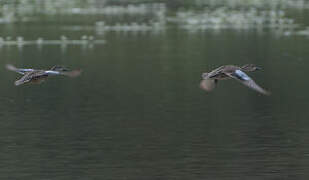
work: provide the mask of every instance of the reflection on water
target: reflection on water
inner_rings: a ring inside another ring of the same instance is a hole
[[[307,40],[297,34],[306,35],[306,1],[254,1],[193,1],[189,3],[182,1],[171,3],[147,1],[147,3],[116,3],[112,1],[78,1],[15,1],[2,7],[2,17],[7,19],[0,27],[3,45],[0,49],[0,78],[2,85],[0,92],[0,142],[0,179],[272,179],[308,179],[308,112],[308,86],[303,79],[308,67],[308,55]],[[224,64],[241,64],[253,63],[263,67],[262,71],[249,74],[272,92],[272,96],[264,97],[234,81],[219,83],[215,92],[207,93],[199,89],[200,74]],[[44,84],[15,87],[13,83],[18,76],[5,70],[4,65],[9,63],[19,67],[48,68],[56,64],[84,70],[82,76],[73,79],[63,78],[51,78]],[[108,13],[108,7],[120,13]],[[102,42],[85,49],[96,41]],[[92,10],[107,12],[87,13]],[[206,25],[210,28],[203,30],[199,28]],[[283,33],[273,34],[278,30]],[[21,51],[19,43],[23,44]],[[299,6],[303,2],[304,8]]]
[[[178,23],[184,28],[190,30],[225,29],[261,29],[268,28],[278,30],[278,29],[287,31],[288,30],[292,31],[297,26],[292,19],[285,17],[284,11],[276,11],[272,10],[266,11],[259,11],[256,9],[242,10],[238,11],[232,10],[232,11],[225,8],[221,8],[209,11],[207,9],[205,12],[199,13],[187,11],[185,12],[178,12],[177,15],[173,21]]]
[[[40,50],[43,46],[52,45],[57,45],[61,47],[62,51],[65,51],[69,45],[76,45],[81,46],[85,49],[88,48],[92,48],[95,46],[93,45],[104,44],[106,40],[97,40],[92,36],[85,36],[87,35],[82,36],[80,40],[70,40],[65,36],[61,35],[61,40],[45,40],[41,37],[36,40],[24,40],[24,38],[19,36],[15,39],[17,40],[12,40],[10,36],[9,36],[4,39],[0,36],[0,49],[4,46],[17,46],[19,50],[22,50],[24,46],[36,45]]]

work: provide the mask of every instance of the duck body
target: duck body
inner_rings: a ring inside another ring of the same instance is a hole
[[[37,84],[41,83],[46,80],[49,76],[59,75],[63,75],[71,77],[75,77],[79,75],[80,75],[81,71],[80,70],[76,70],[70,71],[63,67],[59,66],[55,66],[53,67],[49,70],[43,70],[27,69],[17,68],[12,65],[9,64],[5,67],[9,70],[14,71],[18,73],[23,75],[21,78],[16,81],[15,80],[15,85],[18,86],[24,84],[30,83]]]
[[[255,81],[244,72],[249,72],[258,70],[262,68],[260,68],[252,64],[246,64],[246,65],[239,67],[240,66],[231,65],[227,65],[221,66],[209,72],[201,74],[203,79],[200,84],[201,88],[207,91],[212,91],[220,79],[221,80],[234,79],[240,82],[244,85],[260,93],[265,95],[269,95],[269,92],[268,92],[255,83]]]
[[[22,76],[19,80],[15,81],[15,85],[17,86],[23,84],[30,83],[39,84],[46,80],[49,75],[44,71],[42,70],[33,70],[35,71],[27,72],[23,75],[25,76]]]

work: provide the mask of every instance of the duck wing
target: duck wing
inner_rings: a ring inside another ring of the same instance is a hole
[[[215,88],[218,81],[219,80],[214,79],[210,79],[209,78],[201,80],[200,84],[200,88],[204,90],[209,92],[211,91]]]
[[[17,68],[14,66],[10,64],[8,64],[4,67],[6,67],[7,70],[8,68],[8,70],[16,72],[23,75],[27,72],[31,72],[35,70],[33,69],[27,69]]]
[[[217,76],[222,74],[223,72],[224,74],[224,70],[226,66],[221,66],[217,68],[208,73],[208,77],[211,78],[213,78]]]
[[[256,84],[254,80],[245,73],[243,71],[239,70],[235,70],[234,72],[230,73],[224,73],[228,76],[234,79],[235,79],[240,82],[244,85],[262,94],[266,95],[270,95],[270,92],[267,91],[262,88],[257,84]]]
[[[80,75],[81,74],[81,70],[65,71],[61,71],[49,70],[44,72],[49,75],[62,75],[72,77],[76,77]]]
[[[36,70],[38,71],[27,72],[23,75],[25,76],[22,76],[19,80],[15,81],[15,85],[18,86],[29,82],[33,80],[38,80],[39,78],[46,77],[49,75],[44,71]]]

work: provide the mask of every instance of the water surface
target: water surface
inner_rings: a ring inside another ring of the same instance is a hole
[[[79,39],[84,35],[106,40],[106,44],[86,45],[41,45],[9,46],[5,45],[0,48],[0,80],[3,86],[0,90],[0,143],[0,179],[204,179],[307,179],[309,175],[307,170],[309,165],[307,140],[309,123],[307,110],[309,97],[308,93],[309,87],[304,78],[308,65],[308,39],[299,35],[283,36],[267,29],[260,33],[256,29],[238,30],[233,29],[191,31],[174,24],[168,24],[159,30],[129,31],[119,30],[97,31],[89,21],[108,21],[100,14],[76,16],[64,15],[64,19],[56,20],[54,16],[39,16],[37,21],[2,24],[0,30],[4,38],[21,36],[26,40],[37,40],[40,36],[46,40],[59,40],[63,35],[71,39]],[[207,93],[198,88],[201,73],[225,64],[241,65],[247,63],[254,63],[262,67],[262,71],[250,73],[251,77],[259,84],[272,92],[271,96],[263,96],[247,88],[235,81],[220,82],[215,92]],[[72,79],[64,77],[53,77],[43,84],[15,87],[13,83],[20,76],[3,68],[8,62],[20,67],[49,68],[57,63],[73,68],[81,68],[83,72],[82,76]],[[111,17],[110,22],[119,21],[132,21]],[[143,14],[137,18],[145,17],[146,22],[150,15]],[[302,10],[304,17],[307,11]]]

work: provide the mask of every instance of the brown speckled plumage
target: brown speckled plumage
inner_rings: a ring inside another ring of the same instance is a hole
[[[81,70],[76,70],[70,71],[63,67],[59,66],[55,66],[53,67],[49,70],[43,70],[27,69],[17,68],[12,65],[8,64],[6,66],[7,69],[18,73],[23,75],[19,80],[15,81],[15,85],[17,86],[28,83],[32,83],[37,84],[42,82],[47,79],[47,77],[55,75],[63,75],[71,77],[75,77],[81,74]]]

